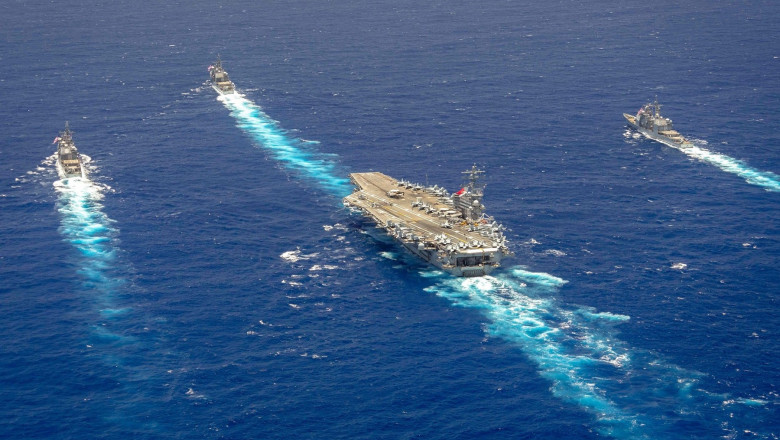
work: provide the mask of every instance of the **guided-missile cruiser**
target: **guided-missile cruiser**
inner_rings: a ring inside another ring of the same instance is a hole
[[[58,173],[62,179],[74,177],[80,177],[85,178],[86,176],[80,155],[72,139],[72,132],[69,128],[68,122],[66,122],[64,131],[59,134],[54,141],[58,146],[56,156],[56,161]]]
[[[221,58],[218,55],[218,58],[214,65],[209,66],[208,70],[210,74],[210,79],[212,87],[220,94],[230,94],[235,93],[235,85],[229,78],[227,73],[222,66]]]
[[[486,275],[499,266],[502,259],[513,254],[509,249],[503,232],[506,228],[484,213],[482,202],[484,185],[477,184],[482,172],[475,166],[466,172],[467,184],[453,195],[440,186],[426,186],[396,179],[379,172],[352,173],[349,178],[355,186],[355,191],[344,199],[344,204],[363,213],[412,253],[435,266],[456,276],[472,277]]]
[[[686,148],[691,145],[681,134],[674,130],[671,119],[660,116],[660,105],[656,98],[655,102],[646,104],[639,110],[635,116],[625,113],[623,115],[632,127],[636,129],[642,134],[647,137],[678,149]]]

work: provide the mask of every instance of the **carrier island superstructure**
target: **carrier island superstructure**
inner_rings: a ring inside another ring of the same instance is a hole
[[[378,227],[382,228],[409,251],[435,266],[456,276],[472,277],[486,275],[499,266],[502,259],[513,254],[509,249],[503,232],[505,228],[484,213],[482,202],[484,185],[478,183],[482,171],[475,166],[466,172],[467,184],[453,195],[439,186],[424,186],[403,180],[398,180],[379,172],[350,173],[350,179],[356,187],[355,191],[344,199],[345,205],[358,210],[375,221]]]
[[[678,149],[682,149],[691,146],[690,142],[679,133],[673,129],[672,120],[668,118],[661,116],[660,111],[661,106],[658,102],[656,97],[655,102],[646,104],[639,110],[635,116],[625,113],[623,115],[631,126],[647,137]]]

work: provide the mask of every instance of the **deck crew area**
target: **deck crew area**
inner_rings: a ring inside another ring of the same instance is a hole
[[[462,265],[474,264],[478,260],[482,261],[485,254],[497,252],[498,248],[474,225],[469,225],[453,205],[448,193],[443,188],[434,192],[430,188],[399,181],[379,172],[349,174],[350,179],[358,189],[343,200],[349,205],[371,215],[380,227],[402,229],[407,229],[409,237],[427,245],[446,244],[453,245]],[[470,261],[466,261],[470,257],[475,257]],[[434,246],[440,249],[444,246]]]

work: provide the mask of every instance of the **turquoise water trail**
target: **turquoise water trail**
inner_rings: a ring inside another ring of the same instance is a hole
[[[76,250],[76,257],[72,259],[84,284],[77,290],[95,310],[85,310],[88,321],[83,357],[96,359],[115,383],[111,399],[94,401],[95,409],[104,422],[130,432],[137,429],[156,431],[160,425],[155,410],[141,416],[150,408],[159,408],[159,402],[171,393],[169,385],[160,385],[163,380],[173,383],[178,379],[161,371],[178,363],[178,355],[163,347],[164,353],[155,359],[165,365],[156,365],[147,358],[151,346],[160,346],[159,340],[149,344],[151,335],[156,334],[158,325],[148,321],[144,315],[134,310],[132,296],[137,290],[133,286],[130,267],[120,256],[119,231],[114,220],[104,213],[102,201],[111,187],[84,178],[69,178],[56,181],[53,185],[58,194],[56,204],[60,217],[59,233]]]
[[[669,143],[658,141],[658,142],[670,147],[678,150],[690,157],[715,166],[724,171],[738,176],[744,179],[747,183],[762,187],[768,191],[775,192],[780,192],[780,176],[770,171],[761,171],[754,168],[742,161],[723,154],[712,151],[706,148],[707,141],[697,139],[686,144],[682,147]],[[627,138],[632,136],[636,138],[641,136],[650,140],[654,140],[635,131],[631,130],[624,134]]]
[[[680,150],[690,157],[698,159],[716,166],[722,170],[736,175],[742,178],[747,182],[751,184],[760,186],[769,191],[776,192],[780,192],[780,176],[772,172],[756,170],[740,160],[712,151],[694,144],[689,147]]]
[[[549,274],[532,272],[523,267],[515,267],[494,276],[475,278],[454,278],[431,272],[424,275],[439,281],[427,290],[449,300],[455,305],[479,310],[488,321],[484,328],[487,334],[518,345],[537,366],[540,375],[551,382],[551,392],[562,400],[578,406],[595,417],[597,429],[601,434],[620,439],[674,438],[674,428],[664,412],[673,407],[680,418],[693,425],[718,423],[726,433],[735,433],[737,421],[731,420],[735,413],[752,411],[749,403],[740,404],[727,396],[709,393],[701,388],[702,374],[670,364],[652,353],[631,347],[619,339],[616,326],[630,320],[628,316],[596,311],[589,307],[579,307],[561,304],[556,299],[559,288],[568,282]],[[661,409],[655,403],[660,399],[667,403]]]
[[[78,252],[79,272],[83,277],[85,286],[96,293],[94,300],[103,317],[112,317],[129,311],[129,309],[116,306],[116,298],[127,281],[120,275],[114,274],[118,250],[117,245],[118,233],[113,220],[103,213],[101,201],[109,187],[95,183],[87,179],[77,178],[71,178],[55,181],[54,186],[58,193],[57,209],[61,215],[61,223],[59,230],[65,241],[71,244]]]
[[[307,144],[316,144],[316,142],[302,140],[289,135],[277,122],[264,113],[260,107],[237,93],[219,96],[219,100],[230,110],[230,115],[236,119],[236,125],[245,133],[250,136],[257,145],[270,152],[273,158],[289,169],[314,182],[329,193],[343,198],[351,192],[351,186],[347,177],[339,177],[340,173],[333,157],[311,150]]]

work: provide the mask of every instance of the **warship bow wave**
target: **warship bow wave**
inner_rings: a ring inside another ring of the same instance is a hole
[[[230,94],[235,93],[235,85],[229,78],[227,73],[222,66],[221,58],[218,55],[218,58],[214,65],[209,66],[208,70],[210,74],[210,79],[212,87],[221,94]]]
[[[445,189],[438,186],[426,187],[403,180],[398,180],[378,172],[352,173],[349,178],[356,186],[355,192],[344,199],[345,205],[359,210],[366,216],[371,218],[392,237],[412,253],[441,269],[454,275],[470,277],[486,275],[499,266],[502,258],[513,255],[509,249],[503,232],[505,228],[483,213],[482,201],[484,185],[478,185],[477,181],[483,172],[475,167],[463,173],[468,175],[468,181],[465,187],[451,195]]]
[[[66,122],[64,131],[53,141],[58,145],[56,156],[57,169],[60,176],[63,179],[74,177],[80,177],[85,178],[86,176],[81,157],[72,139],[72,132],[69,128],[68,122]]]
[[[660,116],[660,105],[656,98],[655,102],[646,104],[639,110],[635,116],[625,113],[623,114],[629,124],[647,137],[678,149],[690,146],[690,142],[679,133],[674,130],[671,119]]]

